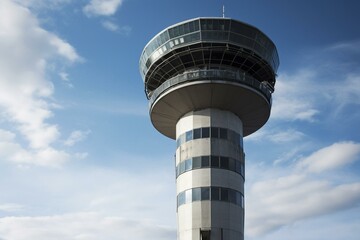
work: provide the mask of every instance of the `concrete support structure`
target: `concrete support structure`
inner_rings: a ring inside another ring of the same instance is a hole
[[[274,90],[276,73],[279,63],[276,47],[266,35],[256,28],[240,21],[224,18],[196,18],[173,25],[160,32],[146,45],[140,58],[140,72],[145,82],[145,92],[149,102],[151,121],[155,128],[164,135],[176,140],[176,178],[178,229],[178,240],[244,240],[244,182],[245,156],[243,150],[243,138],[261,128],[269,119],[271,107],[271,95]]]
[[[177,208],[178,222],[178,240],[196,240],[205,239],[207,234],[212,239],[243,240],[244,224],[244,206],[243,202],[244,186],[243,168],[244,164],[244,156],[241,144],[242,134],[242,122],[237,116],[230,112],[211,108],[187,113],[178,122],[176,128],[177,139],[186,138],[176,149],[177,188],[178,204]]]

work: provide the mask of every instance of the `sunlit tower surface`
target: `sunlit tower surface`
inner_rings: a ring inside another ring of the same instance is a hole
[[[244,240],[244,207],[245,155],[243,149],[243,137],[251,134],[261,128],[269,119],[271,107],[271,96],[274,89],[276,73],[279,63],[279,59],[275,45],[267,36],[255,27],[239,21],[227,18],[196,18],[176,24],[165,29],[158,34],[145,46],[140,59],[140,72],[145,84],[145,93],[149,100],[150,116],[152,123],[157,130],[166,136],[176,140],[176,158],[175,156],[178,231],[177,240]]]

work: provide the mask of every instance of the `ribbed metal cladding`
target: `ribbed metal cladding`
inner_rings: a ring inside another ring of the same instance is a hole
[[[244,157],[242,145],[242,122],[237,116],[230,112],[217,109],[205,109],[186,113],[177,123],[177,134],[178,143],[176,151],[176,166],[180,166],[182,162],[197,159],[204,160],[201,162],[187,162],[186,167],[186,171],[182,171],[177,177],[176,183],[177,187],[178,205],[177,209],[178,225],[178,240],[201,240],[201,234],[209,234],[211,239],[234,240],[243,239],[244,225],[244,205],[243,201],[244,191],[244,177],[243,175]],[[236,164],[242,168],[240,172],[236,170]]]

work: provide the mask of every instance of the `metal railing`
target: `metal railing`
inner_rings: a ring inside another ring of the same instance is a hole
[[[170,79],[161,84],[157,89],[148,94],[149,104],[150,108],[159,96],[164,92],[169,89],[184,83],[189,82],[203,80],[217,80],[233,82],[243,84],[252,88],[256,90],[262,94],[266,98],[271,106],[271,96],[272,90],[265,84],[260,82],[254,78],[241,71],[237,71],[214,69],[208,70],[196,70],[185,72]]]

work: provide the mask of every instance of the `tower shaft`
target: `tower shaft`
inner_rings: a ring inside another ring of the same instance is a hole
[[[208,240],[212,239],[227,240],[243,240],[244,224],[244,156],[242,142],[242,121],[231,112],[210,108],[202,110],[189,112],[180,119],[176,126],[177,147],[176,152],[176,169],[178,236],[178,240]]]

